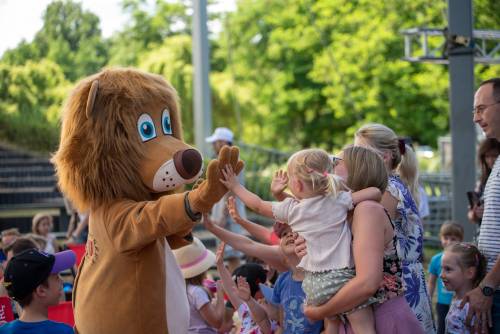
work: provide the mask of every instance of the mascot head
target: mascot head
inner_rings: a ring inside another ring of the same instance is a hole
[[[180,116],[176,91],[162,77],[132,69],[108,69],[80,81],[67,100],[63,109],[60,145],[53,158],[57,173],[61,190],[69,197],[80,210],[86,210],[121,199],[129,199],[137,201],[154,199],[155,194],[169,193],[183,185],[197,179],[202,173],[202,159],[200,153],[183,142]]]

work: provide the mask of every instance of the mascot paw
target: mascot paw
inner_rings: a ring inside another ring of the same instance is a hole
[[[243,161],[239,160],[239,151],[238,147],[234,147],[224,146],[220,151],[217,159],[210,162],[207,168],[206,180],[202,181],[197,187],[189,193],[189,202],[193,211],[205,213],[209,212],[214,204],[218,202],[225,194],[228,190],[220,181],[223,177],[222,170],[227,165],[231,165],[236,175],[240,173],[244,166]]]

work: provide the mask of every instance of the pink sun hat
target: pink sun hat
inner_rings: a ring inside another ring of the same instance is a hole
[[[212,251],[208,250],[198,238],[194,237],[191,244],[172,251],[175,257],[185,279],[191,278],[202,274],[215,264],[215,255]]]

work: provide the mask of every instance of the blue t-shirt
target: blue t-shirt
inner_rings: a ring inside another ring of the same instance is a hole
[[[280,274],[275,284],[273,294],[273,302],[282,306],[284,313],[284,317],[282,326],[285,334],[304,333],[313,334],[319,334],[323,327],[323,321],[310,322],[304,315],[303,310],[303,303],[305,299],[305,294],[302,288],[302,282],[293,280],[291,270]]]
[[[38,322],[25,322],[18,320],[16,320],[0,326],[0,334],[72,334],[74,333],[73,329],[69,326],[63,323],[56,322],[49,320],[42,321]]]
[[[439,304],[450,305],[454,294],[453,292],[447,290],[444,286],[442,280],[440,276],[441,272],[441,260],[443,255],[443,251],[433,256],[430,262],[429,269],[429,273],[437,276],[437,280],[436,284],[437,288],[437,301]]]

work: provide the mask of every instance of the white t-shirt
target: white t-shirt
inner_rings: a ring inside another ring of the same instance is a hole
[[[298,266],[306,271],[315,272],[354,267],[351,246],[352,236],[350,228],[346,220],[348,211],[353,208],[352,196],[350,192],[340,191],[336,197],[329,195],[323,195],[299,200],[288,198],[281,202],[272,202],[272,209],[275,219],[289,224],[293,231],[301,235],[306,241],[307,255],[303,257]]]
[[[189,333],[217,333],[216,329],[209,326],[205,321],[201,315],[199,311],[203,306],[210,302],[210,299],[207,292],[202,287],[189,284],[187,287],[187,292],[190,310],[190,314]]]

